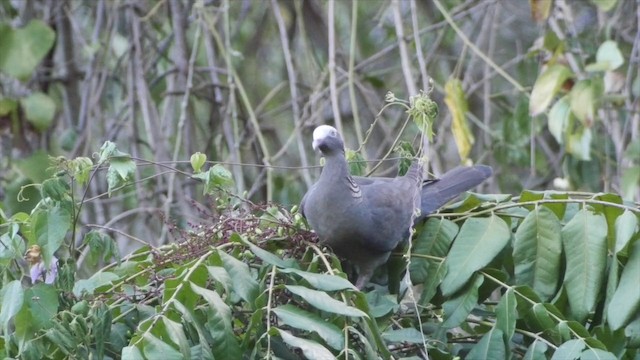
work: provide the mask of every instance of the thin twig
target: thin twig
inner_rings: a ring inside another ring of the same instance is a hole
[[[286,27],[280,11],[280,7],[276,0],[271,0],[271,3],[275,19],[278,25],[283,51],[286,68],[289,80],[289,84],[291,96],[291,102],[294,124],[294,132],[296,135],[296,142],[298,146],[298,151],[300,155],[300,160],[303,167],[308,166],[308,161],[304,147],[304,144],[300,129],[301,117],[300,108],[298,102],[297,79],[290,48]],[[313,183],[309,172],[305,168],[301,173],[307,187],[310,187]]]
[[[391,5],[393,11],[395,28],[398,46],[400,55],[402,72],[404,76],[405,82],[407,89],[407,96],[413,96],[418,94],[417,90],[411,70],[411,66],[405,39],[404,34],[402,14],[401,13],[399,0],[392,0]]]
[[[330,87],[331,105],[334,119],[337,131],[341,134],[344,134],[340,110],[337,85],[336,84],[336,46],[337,48],[335,32],[335,0],[328,0],[328,30],[329,36],[328,43],[329,53],[328,66]]]

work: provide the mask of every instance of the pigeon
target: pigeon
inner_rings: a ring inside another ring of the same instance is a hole
[[[361,290],[365,287],[376,269],[387,261],[392,251],[409,238],[411,226],[462,193],[481,183],[492,174],[491,167],[482,165],[455,168],[444,174],[440,179],[423,181],[423,169],[420,161],[414,161],[405,175],[393,178],[379,177],[360,177],[351,175],[346,161],[343,139],[334,127],[322,125],[314,129],[312,147],[325,158],[325,164],[318,180],[305,194],[299,206],[301,213],[318,236],[321,244],[327,246],[337,255],[357,268],[356,287]]]

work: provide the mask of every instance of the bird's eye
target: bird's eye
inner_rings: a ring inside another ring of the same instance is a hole
[[[330,133],[331,136],[335,137],[337,136],[337,132],[336,130],[332,130]]]

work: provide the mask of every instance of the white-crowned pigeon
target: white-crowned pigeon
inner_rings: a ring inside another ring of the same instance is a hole
[[[356,287],[361,289],[367,284],[375,269],[385,263],[391,253],[403,240],[407,239],[412,221],[416,220],[413,214],[419,209],[421,218],[436,210],[461,193],[479,184],[491,175],[492,171],[489,166],[458,167],[446,173],[438,180],[422,181],[423,167],[415,161],[404,176],[392,178],[372,177],[358,177],[350,175],[345,157],[343,140],[334,127],[323,125],[316,128],[313,133],[313,148],[325,157],[325,164],[319,179],[304,196],[300,205],[301,212],[318,236],[321,243],[328,246],[339,256],[356,266],[358,273]]]

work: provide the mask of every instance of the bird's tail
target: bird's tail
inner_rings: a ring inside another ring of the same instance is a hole
[[[485,165],[477,165],[469,167],[457,167],[447,172],[438,179],[426,181],[422,188],[421,199],[421,218],[437,210],[460,194],[478,185],[492,175],[492,168]]]

